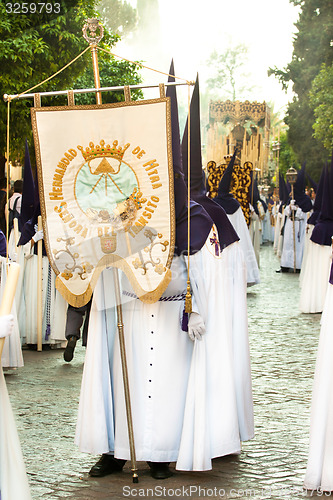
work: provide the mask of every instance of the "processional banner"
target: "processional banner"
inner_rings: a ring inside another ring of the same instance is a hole
[[[116,266],[124,271],[138,297],[145,302],[154,302],[159,299],[171,279],[170,268],[174,250],[175,228],[170,110],[169,98],[160,98],[154,100],[134,101],[92,106],[41,107],[32,109],[32,117],[45,245],[50,263],[57,276],[56,287],[70,304],[78,307],[88,302],[101,271],[107,266]]]

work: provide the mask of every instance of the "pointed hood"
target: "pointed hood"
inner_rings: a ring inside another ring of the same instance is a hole
[[[220,181],[218,189],[218,193],[215,199],[216,203],[217,203],[225,210],[227,214],[232,214],[236,212],[240,206],[240,203],[234,197],[230,191],[230,186],[232,178],[233,168],[235,160],[236,154],[236,149]]]
[[[190,108],[190,120],[191,118],[190,129],[191,140],[190,147],[190,167],[191,193],[205,192],[205,186],[202,165],[201,142],[200,117],[200,106],[199,83],[198,75],[197,75],[195,84],[191,99]],[[188,164],[188,120],[187,118],[185,126],[182,142],[183,170],[186,182],[187,182]]]
[[[249,192],[250,194],[250,203],[252,206],[256,214],[259,216],[259,212],[257,203],[259,200],[259,192],[257,184],[257,180],[254,176],[254,171],[252,171],[251,174],[251,183]]]
[[[306,176],[312,189],[313,189],[315,193],[317,193],[318,185],[311,177],[308,172],[306,172]]]
[[[320,177],[319,182],[317,186],[316,195],[313,207],[313,212],[309,218],[308,220],[308,224],[310,224],[315,225],[318,219],[321,210],[321,206],[322,202],[324,186],[328,168],[326,164],[322,170]]]
[[[298,172],[296,182],[294,186],[294,198],[296,203],[301,209],[304,213],[311,211],[313,207],[311,200],[309,196],[305,194],[305,162],[301,168]]]
[[[182,165],[180,139],[178,110],[176,90],[176,86],[168,86],[166,96],[170,97],[171,103],[172,152],[173,158],[174,182],[175,208],[176,216],[176,234],[175,253],[179,255],[183,254],[187,254],[188,246],[188,230],[188,215],[187,190],[182,169]],[[190,254],[197,252],[202,248],[210,232],[213,222],[202,206],[190,200],[190,221],[191,225],[190,230]],[[172,60],[169,72],[170,75],[174,75],[174,66]],[[169,76],[168,81],[172,82],[176,81],[174,77]]]
[[[23,178],[23,187],[21,207],[20,222],[20,228],[32,217],[34,212],[35,196],[35,185],[34,183],[31,165],[28,144],[27,140],[26,138],[25,147],[24,169]]]
[[[281,214],[283,206],[286,205],[289,199],[289,192],[284,178],[280,171],[279,174],[279,198],[280,202],[279,211]]]
[[[331,163],[329,168],[325,177],[323,194],[321,206],[321,210],[316,224],[314,228],[310,239],[314,242],[321,245],[331,246],[332,242],[331,238],[333,235],[333,153]]]
[[[218,232],[220,249],[222,249],[239,240],[239,238],[222,207],[214,201],[206,196],[206,191],[204,179],[204,173],[202,167],[201,144],[200,121],[200,109],[199,86],[198,75],[197,77],[190,104],[190,182],[191,198],[198,203],[203,206],[210,216],[217,228]],[[188,159],[188,119],[187,119],[182,140],[182,151],[183,169],[186,181],[187,183]]]

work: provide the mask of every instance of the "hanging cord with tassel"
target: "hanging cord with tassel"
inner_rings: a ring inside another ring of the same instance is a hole
[[[190,124],[191,120],[190,111],[190,84],[188,87],[188,138],[187,136],[188,144],[188,162],[187,166],[188,172],[187,171],[188,183],[187,195],[188,213],[188,222],[187,220],[188,238],[187,246],[188,252],[187,280],[187,288],[185,300],[185,313],[191,314],[192,310],[192,299],[191,295],[190,274],[190,158],[191,154],[190,145]]]
[[[146,66],[141,63],[137,61],[133,61],[117,55],[111,52],[111,51],[98,46],[98,50],[102,51],[114,57],[118,58],[122,60],[138,66],[140,67],[140,69],[144,68],[150,70],[169,77],[170,76],[176,79],[181,80],[188,84],[189,86],[191,85],[193,86],[195,82],[194,81],[190,81],[186,79],[172,75],[150,67]]]

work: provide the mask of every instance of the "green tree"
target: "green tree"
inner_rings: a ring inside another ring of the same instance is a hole
[[[279,144],[280,142],[279,159],[279,171],[283,174],[284,178],[286,173],[290,167],[299,168],[300,166],[296,155],[288,141],[288,133],[283,131],[280,135],[280,139]]]
[[[137,11],[128,2],[120,0],[100,0],[98,6],[98,10],[102,17],[104,26],[105,26],[113,32],[124,38],[136,28],[137,22]]]
[[[330,152],[333,147],[333,64],[329,68],[324,64],[321,70],[312,82],[312,86],[309,94],[310,100],[310,104],[314,112],[316,120],[313,126],[315,138],[323,144]]]
[[[96,0],[61,0],[61,13],[49,15],[45,13],[37,14],[16,14],[7,12],[5,4],[0,4],[0,94],[18,94],[39,83],[60,69],[86,48],[87,44],[82,35],[82,28],[87,18],[99,16],[96,10]],[[87,53],[60,74],[35,91],[60,90],[70,88],[78,88],[82,82],[84,87],[93,87],[91,55],[89,50]],[[30,99],[15,101],[11,104],[10,134],[11,144],[11,158],[19,158],[23,153],[25,136],[31,142],[30,108],[33,104]],[[99,57],[102,62],[101,81],[103,85],[114,86],[125,83],[130,84],[139,82],[136,66],[125,62],[117,62],[106,54]],[[6,151],[6,138],[7,104],[1,101],[0,108],[0,153]],[[119,40],[119,36],[106,29],[100,46],[109,49]],[[65,100],[60,98],[43,98],[43,105],[58,104],[65,104]]]
[[[243,67],[247,60],[248,49],[245,45],[240,44],[236,46],[227,48],[224,53],[220,54],[215,51],[214,50],[207,62],[208,66],[213,69],[214,77],[207,79],[207,88],[210,93],[214,93],[217,89],[221,89],[222,93],[220,92],[219,98],[232,100],[232,101],[248,98],[249,93],[253,91],[253,87],[249,86],[249,80],[248,75],[243,72]]]
[[[309,92],[313,81],[319,72],[322,64],[332,65],[333,53],[331,44],[333,37],[333,12],[331,0],[289,0],[301,8],[299,18],[296,24],[297,31],[294,41],[294,46],[292,59],[285,69],[270,68],[269,74],[274,74],[279,80],[285,90],[291,81],[295,95],[293,101],[289,104],[285,121],[289,127],[288,136],[288,142],[295,152],[301,165],[306,160],[308,169],[313,178],[318,179],[323,163],[329,157],[322,145],[313,135],[313,126],[315,118],[310,102]]]

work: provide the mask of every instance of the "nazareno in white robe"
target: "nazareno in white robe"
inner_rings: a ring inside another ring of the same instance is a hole
[[[246,305],[246,273],[244,259],[239,242],[235,242],[216,257],[211,233],[202,249],[190,258],[190,274],[193,297],[193,309],[201,314],[207,330],[202,340],[193,342],[181,328],[184,300],[160,300],[153,304],[145,304],[136,299],[123,303],[124,329],[132,408],[136,457],[138,461],[177,462],[176,467],[180,470],[206,470],[211,468],[211,458],[241,451],[241,442],[253,437],[253,410]],[[118,458],[126,459],[130,458],[118,338],[114,308],[112,270],[107,268],[102,274],[95,289],[90,317],[88,339],[82,384],[75,441],[81,451],[96,454],[111,452]],[[185,294],[187,269],[184,257],[175,256],[172,263],[172,280],[162,297],[173,297]]]
[[[291,209],[289,204],[285,209],[284,213],[286,218],[281,258],[281,267],[293,269],[294,267],[294,250],[293,227],[293,222],[291,218]],[[302,211],[298,206],[295,212],[295,236],[296,264],[296,269],[301,269],[302,263],[305,239],[305,233],[307,217],[307,214]]]
[[[260,283],[260,274],[256,257],[253,245],[251,239],[248,227],[241,207],[240,207],[232,214],[227,214],[227,215],[235,230],[240,239],[240,245],[244,254],[247,272],[247,285],[250,286]]]
[[[304,483],[304,487],[310,490],[315,490],[320,489],[324,491],[333,491],[333,394],[332,390],[333,380],[333,365],[332,361],[333,351],[333,337],[332,333],[333,315],[333,285],[328,284],[328,287],[321,322],[321,327],[314,379],[312,398],[310,428],[310,441],[307,468]]]
[[[14,325],[12,333],[5,341],[0,362],[1,362],[3,368],[16,368],[21,367],[24,365],[22,353],[19,329],[18,320],[16,311],[15,298],[14,301],[11,313],[14,319]],[[1,274],[0,293],[0,302],[2,299],[5,287],[7,274],[6,273],[7,263],[7,259],[4,257],[0,257]]]
[[[301,273],[302,277],[300,298],[299,305],[301,312],[306,313],[321,313],[323,310],[329,279],[332,257],[332,250],[330,246],[318,244],[309,239],[307,246],[306,260],[302,268]]]
[[[0,494],[1,500],[31,500],[31,496],[20,444],[14,417],[8,394],[5,379],[0,365]],[[5,344],[9,342],[10,334],[5,340]],[[0,332],[0,337],[3,337],[3,332]]]
[[[308,224],[307,222],[305,232],[305,237],[303,254],[302,265],[299,279],[300,285],[301,288],[304,275],[304,271],[305,271],[308,254],[309,247],[309,243],[312,233],[314,226],[313,224]]]

